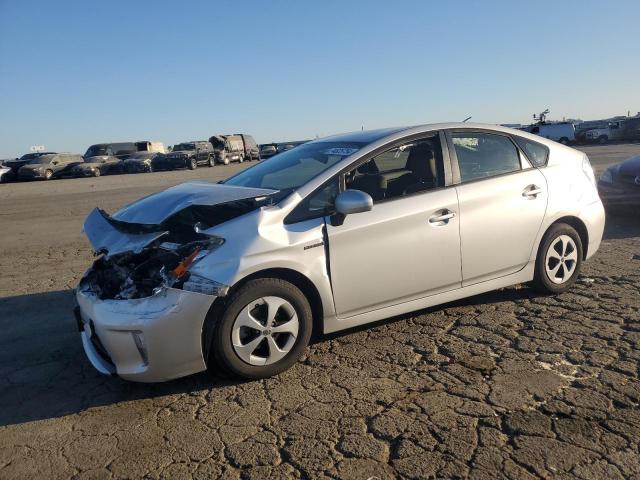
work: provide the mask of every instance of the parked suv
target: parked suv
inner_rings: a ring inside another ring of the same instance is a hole
[[[43,155],[33,159],[18,169],[18,178],[21,180],[36,180],[34,179],[48,180],[60,176],[67,171],[75,164],[82,163],[83,159],[81,155],[77,154],[63,153],[55,153],[53,154]]]
[[[556,294],[569,290],[579,276],[582,262],[593,256],[600,246],[605,219],[592,168],[584,153],[524,132],[484,124],[450,123],[349,133],[312,141],[242,171],[220,183],[195,182],[182,184],[133,202],[111,216],[95,208],[83,225],[94,251],[100,254],[76,287],[76,317],[85,354],[98,371],[140,381],[163,381],[204,370],[210,365],[219,365],[244,378],[264,378],[286,370],[301,356],[312,335],[335,332],[517,284],[530,283],[539,293]]]
[[[172,151],[167,154],[158,154],[152,161],[152,168],[155,170],[172,170],[176,168],[188,168],[192,170],[196,169],[198,165],[214,166],[214,151],[211,143],[204,141],[192,141],[174,145]]]
[[[213,147],[215,155],[215,162],[227,165],[234,161],[243,162],[245,158],[245,150],[243,138],[239,135],[215,135],[210,137],[209,141]]]

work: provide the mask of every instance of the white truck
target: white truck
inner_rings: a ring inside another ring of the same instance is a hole
[[[575,132],[575,128],[574,124],[566,122],[561,122],[557,123],[544,123],[531,125],[524,130],[545,138],[556,141],[565,145],[576,141]]]

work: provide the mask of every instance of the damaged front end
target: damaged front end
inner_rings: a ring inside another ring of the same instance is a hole
[[[269,196],[274,191],[198,183],[181,185],[147,197],[124,208],[112,217],[96,207],[84,222],[84,230],[98,257],[82,279],[78,288],[80,292],[93,295],[101,300],[128,300],[148,297],[159,293],[169,287],[215,296],[225,296],[228,287],[218,282],[190,273],[190,267],[225,243],[223,238],[203,232],[214,226],[237,217],[269,203]]]
[[[191,275],[189,269],[194,263],[221,246],[225,242],[222,238],[201,233],[198,228],[177,228],[169,224],[151,225],[130,223],[116,220],[109,216],[103,210],[95,209],[86,220],[84,227],[86,233],[96,252],[99,256],[80,282],[79,290],[94,295],[101,300],[127,300],[147,297],[157,294],[170,287],[183,289],[211,295],[223,296],[227,287],[214,281]]]

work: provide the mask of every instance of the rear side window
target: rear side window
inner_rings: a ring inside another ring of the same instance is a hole
[[[522,137],[514,136],[513,138],[518,145],[524,152],[531,164],[535,167],[541,167],[546,166],[548,160],[549,150],[547,147],[539,143]]]
[[[495,176],[521,170],[520,156],[514,143],[506,136],[487,133],[473,132],[453,132],[451,138],[457,158],[462,182],[466,182]]]

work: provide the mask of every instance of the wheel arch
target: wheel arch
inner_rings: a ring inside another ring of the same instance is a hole
[[[579,218],[575,216],[567,215],[569,216],[564,216],[557,219],[547,227],[544,234],[542,238],[546,235],[548,231],[553,225],[562,223],[567,224],[573,227],[577,232],[580,238],[582,245],[582,260],[586,260],[589,243],[589,236],[587,227],[585,223]]]
[[[215,323],[225,309],[227,300],[236,291],[248,282],[255,279],[264,278],[276,278],[287,281],[299,288],[308,300],[312,311],[313,321],[312,336],[316,336],[323,331],[322,326],[324,315],[324,311],[320,294],[318,290],[311,280],[305,275],[295,270],[288,268],[269,268],[254,272],[242,278],[231,287],[226,296],[216,298],[209,310],[204,321],[202,332],[202,351],[204,360],[207,365],[209,364],[210,348]]]

